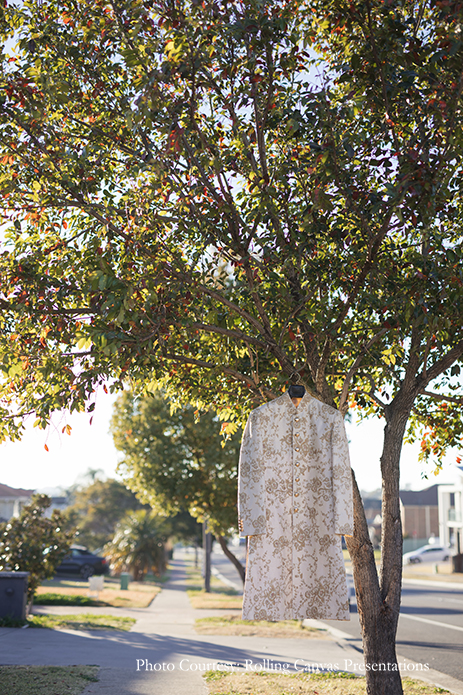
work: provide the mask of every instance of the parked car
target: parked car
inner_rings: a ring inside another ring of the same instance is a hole
[[[108,574],[110,570],[108,562],[104,557],[98,556],[92,553],[86,548],[82,546],[72,545],[70,552],[56,569],[56,573],[63,574],[79,574],[83,579],[87,579],[93,575]]]
[[[411,564],[423,562],[439,562],[448,560],[451,555],[450,549],[435,545],[426,545],[413,551],[404,554],[403,557],[404,564]]]

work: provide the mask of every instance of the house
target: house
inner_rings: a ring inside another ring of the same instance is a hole
[[[443,484],[438,486],[439,518],[439,533],[440,543],[444,546],[452,546],[458,554],[463,553],[463,466],[457,466],[461,474],[458,482],[454,484]]]
[[[363,505],[366,519],[368,526],[377,525],[381,526],[381,499],[374,497],[362,497]]]
[[[35,491],[31,489],[13,488],[0,483],[0,521],[7,521],[13,517],[18,517],[24,505],[30,502],[31,498]]]
[[[381,500],[377,497],[371,497],[365,496],[369,493],[362,493],[362,500],[369,532],[369,536],[374,548],[376,549],[380,547],[381,535],[381,526],[382,522],[381,513]]]
[[[47,509],[45,513],[45,517],[50,517],[55,509],[62,512],[69,506],[69,498],[63,495],[59,496],[55,495],[49,495],[51,500],[51,506]]]
[[[415,547],[419,547],[428,543],[429,538],[433,536],[437,537],[439,533],[438,490],[439,485],[435,484],[420,491],[403,490],[399,491],[401,520],[404,538],[412,540]],[[407,546],[407,551],[404,544],[404,552],[415,549]]]

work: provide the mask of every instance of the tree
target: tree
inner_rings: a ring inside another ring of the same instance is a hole
[[[252,407],[278,394],[297,371],[315,396],[345,412],[352,406],[384,416],[382,561],[378,578],[359,494],[355,494],[355,536],[347,543],[353,559],[366,662],[392,664],[391,670],[366,672],[369,695],[401,693],[400,674],[396,669],[395,636],[400,605],[401,535],[398,494],[400,454],[404,434],[424,437],[424,453],[441,453],[461,436],[458,408],[462,403],[458,377],[462,357],[461,124],[462,5],[458,2],[379,2],[244,0],[236,3],[138,0],[96,3],[45,1],[4,8],[3,38],[19,37],[16,59],[3,55],[4,96],[0,118],[3,170],[0,185],[8,231],[0,259],[1,436],[20,437],[22,417],[35,412],[38,426],[45,426],[53,409],[94,409],[93,392],[111,376],[113,390],[129,379],[134,387],[164,388],[172,403],[190,402],[203,409],[213,406],[231,435]]]
[[[79,542],[94,550],[100,549],[106,544],[112,542],[118,523],[130,513],[144,509],[148,511],[149,507],[141,502],[135,493],[130,490],[124,483],[114,479],[98,480],[93,474],[91,484],[82,487],[78,486],[70,489],[72,503],[64,512],[67,526],[77,529]],[[169,518],[170,533],[175,539],[199,542],[201,531],[200,527],[188,513],[181,513]],[[92,474],[97,472],[92,470]]]
[[[199,522],[206,522],[209,531],[215,534],[225,554],[235,566],[244,582],[244,568],[227,546],[226,537],[236,529],[237,519],[236,509],[238,465],[240,438],[236,433],[224,445],[220,424],[213,412],[204,413],[199,418],[192,406],[185,406],[172,413],[169,402],[160,394],[139,399],[129,392],[125,392],[116,403],[111,427],[116,447],[124,454],[120,469],[128,486],[159,515],[170,515],[186,510]]]
[[[37,494],[32,497],[31,502],[22,508],[20,516],[0,525],[0,572],[7,569],[29,572],[28,592],[28,601],[32,602],[37,588],[44,579],[53,578],[56,569],[68,552],[74,537],[74,531],[64,530],[65,523],[63,516],[59,510],[54,509],[49,518],[45,517],[46,510],[51,506],[51,499],[43,494]]]
[[[173,543],[182,542],[189,544],[193,544],[196,548],[201,545],[202,527],[187,511],[182,511],[169,518],[169,522],[171,527],[171,540]]]
[[[117,524],[128,512],[140,510],[144,507],[134,494],[121,482],[111,478],[106,480],[96,480],[91,484],[73,492],[73,502],[66,510],[65,515],[68,522],[72,527],[77,527],[79,542],[93,550],[100,549],[113,538]]]
[[[147,572],[152,572],[157,575],[161,575],[166,570],[166,552],[165,545],[169,534],[169,530],[165,519],[161,519],[154,513],[145,509],[127,513],[119,523],[113,540],[105,546],[105,553],[116,571],[130,570],[133,574],[135,582],[142,580]]]

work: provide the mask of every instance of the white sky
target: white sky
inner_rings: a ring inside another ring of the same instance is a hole
[[[102,469],[107,476],[114,476],[117,463],[122,455],[115,449],[109,430],[112,407],[116,397],[100,391],[93,417],[92,425],[88,424],[91,414],[75,414],[69,417],[58,413],[54,418],[54,424],[45,432],[32,427],[34,417],[30,420],[22,441],[0,445],[0,483],[15,487],[38,489],[54,487],[66,488],[89,469]],[[350,443],[351,460],[360,489],[371,491],[381,486],[379,460],[382,446],[384,422],[375,419],[356,425],[347,423],[346,427]],[[410,485],[412,489],[419,490],[435,483],[455,482],[460,474],[453,465],[457,451],[448,456],[442,473],[435,477],[430,466],[427,482],[421,476],[423,466],[417,462],[419,444],[404,447],[401,466],[401,488]],[[72,426],[72,435],[62,434],[62,428],[66,423]],[[49,449],[48,453],[44,448],[45,443]]]

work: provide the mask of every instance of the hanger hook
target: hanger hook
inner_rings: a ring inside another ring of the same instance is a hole
[[[297,377],[296,384],[297,385],[302,384],[302,379],[300,373],[296,371],[294,371],[291,375],[290,379]]]

